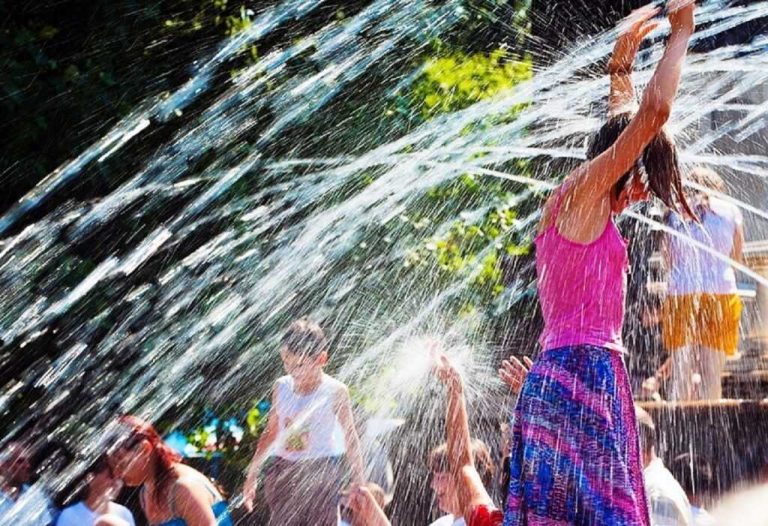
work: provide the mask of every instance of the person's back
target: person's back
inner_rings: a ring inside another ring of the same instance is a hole
[[[578,243],[561,236],[556,224],[567,187],[561,187],[554,199],[551,223],[536,239],[536,261],[540,302],[545,324],[540,343],[544,350],[576,345],[591,345],[619,351],[623,350],[621,332],[624,314],[624,298],[626,290],[626,272],[628,268],[627,248],[614,223],[613,218],[609,219],[602,234],[590,243]]]
[[[665,466],[660,458],[654,458],[643,471],[646,494],[650,506],[652,526],[694,526],[690,503],[683,489],[671,473]]]
[[[700,293],[717,294],[732,294],[737,292],[735,272],[730,263],[680,237],[670,236],[668,244],[670,267],[668,282],[668,293],[675,296]],[[673,214],[669,220],[670,226],[682,234],[726,257],[730,257],[733,251],[735,234],[742,221],[741,214],[735,205],[714,197],[710,197],[708,207],[701,212],[700,223],[685,220]]]

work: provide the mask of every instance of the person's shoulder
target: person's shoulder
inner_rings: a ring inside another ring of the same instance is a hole
[[[715,214],[719,216],[724,217],[730,220],[737,220],[741,217],[741,213],[739,207],[728,201],[713,196],[710,200],[710,207]]]
[[[323,372],[323,381],[326,386],[335,393],[348,393],[348,388],[346,384],[331,376]]]
[[[85,506],[82,501],[66,507],[60,512],[56,521],[56,526],[64,526],[80,524]]]
[[[131,526],[135,526],[135,520],[131,511],[126,507],[118,503],[112,502],[112,507],[115,513],[114,514],[118,516],[122,519],[129,523]]]

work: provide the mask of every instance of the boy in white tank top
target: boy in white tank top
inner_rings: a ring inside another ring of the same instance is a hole
[[[259,473],[263,465],[270,459],[265,475],[265,497],[270,510],[270,525],[293,526],[336,526],[338,521],[338,502],[345,475],[341,460],[345,457],[352,472],[352,482],[360,485],[363,481],[363,463],[347,386],[322,372],[328,360],[328,344],[322,328],[305,317],[292,323],[282,338],[280,353],[287,374],[276,381],[272,393],[272,404],[266,428],[261,436],[249,468],[244,490],[245,506],[250,512],[255,499]]]

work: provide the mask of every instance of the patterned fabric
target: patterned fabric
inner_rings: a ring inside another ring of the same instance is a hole
[[[514,415],[510,464],[510,482],[503,526],[605,525],[620,526],[648,526],[650,522],[643,484],[639,446],[633,403],[626,370],[620,353],[599,347],[582,345],[544,351],[531,368],[521,392]]]

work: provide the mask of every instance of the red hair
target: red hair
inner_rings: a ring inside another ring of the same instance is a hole
[[[133,442],[145,440],[151,444],[156,460],[156,469],[154,476],[156,480],[157,488],[154,497],[160,502],[167,490],[170,483],[174,481],[177,477],[174,466],[182,461],[182,456],[164,442],[161,436],[150,423],[132,415],[123,415],[118,420],[119,424],[128,428],[129,432],[126,441]]]

